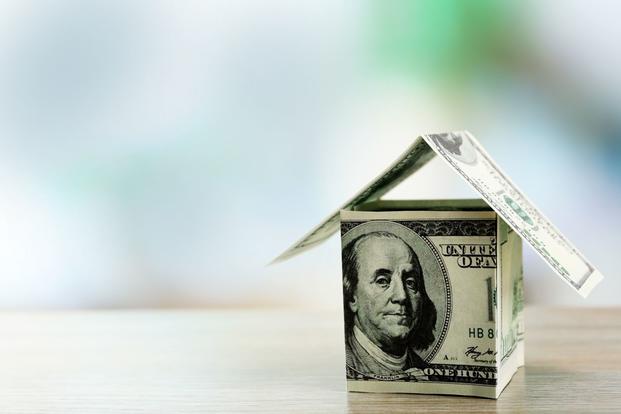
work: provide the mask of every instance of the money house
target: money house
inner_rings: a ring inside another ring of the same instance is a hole
[[[362,392],[448,394],[498,398],[524,361],[522,240],[532,247],[566,283],[584,297],[603,277],[554,227],[504,174],[470,133],[464,131],[421,136],[382,174],[275,260],[284,260],[315,246],[340,230],[347,390]],[[437,155],[481,195],[481,199],[461,200],[382,200],[382,196]]]

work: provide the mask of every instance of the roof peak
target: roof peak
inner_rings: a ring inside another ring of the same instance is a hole
[[[351,210],[362,204],[378,200],[385,194],[417,171],[436,155],[440,157],[478,193],[492,209],[538,253],[555,272],[562,279],[585,298],[603,277],[595,268],[552,224],[526,197],[500,169],[483,148],[473,135],[466,131],[452,132],[419,136],[407,150],[379,176],[282,254],[273,261],[275,262],[287,259],[319,244],[335,233],[338,227],[340,210]]]

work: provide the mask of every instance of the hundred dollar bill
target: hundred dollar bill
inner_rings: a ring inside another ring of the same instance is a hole
[[[345,320],[346,373],[349,391],[453,394],[497,398],[518,368],[524,364],[521,273],[521,240],[494,211],[481,202],[452,200],[442,212],[441,202],[433,203],[436,210],[424,210],[424,204],[404,206],[382,201],[359,207],[374,211],[340,211],[343,265],[343,301]],[[385,211],[403,207],[410,211]]]
[[[532,246],[535,250],[561,278],[585,298],[603,277],[595,268],[552,224],[526,197],[501,170],[472,135],[465,131],[440,134],[424,135],[424,139],[433,149],[440,156],[479,193],[488,204],[525,240]]]
[[[489,206],[497,212],[510,227],[533,247],[537,252],[565,282],[583,296],[587,296],[603,277],[595,268],[537,209],[499,168],[470,133],[462,131],[440,134],[425,135],[416,139],[414,143],[390,166],[378,177],[340,207],[340,210],[353,210],[362,204],[380,200],[382,196],[424,165],[437,154],[457,173],[482,196]],[[277,262],[298,254],[319,244],[336,232],[339,222],[338,211],[332,214],[273,261]]]

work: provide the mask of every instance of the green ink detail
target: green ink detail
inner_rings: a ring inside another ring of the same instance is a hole
[[[525,222],[530,225],[534,225],[533,221],[527,213],[513,200],[509,197],[505,195],[504,200],[509,207]]]

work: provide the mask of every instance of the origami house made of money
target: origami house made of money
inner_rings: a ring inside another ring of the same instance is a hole
[[[520,366],[524,365],[524,346],[522,256],[522,240],[532,247],[566,283],[585,297],[603,276],[553,226],[501,171],[472,135],[468,131],[420,136],[405,153],[376,179],[275,260],[283,260],[319,244],[340,229],[342,245],[343,296],[347,386],[349,391],[450,394],[497,398]],[[389,201],[380,199],[383,195],[425,164],[437,154],[479,194],[482,199],[466,200]]]

